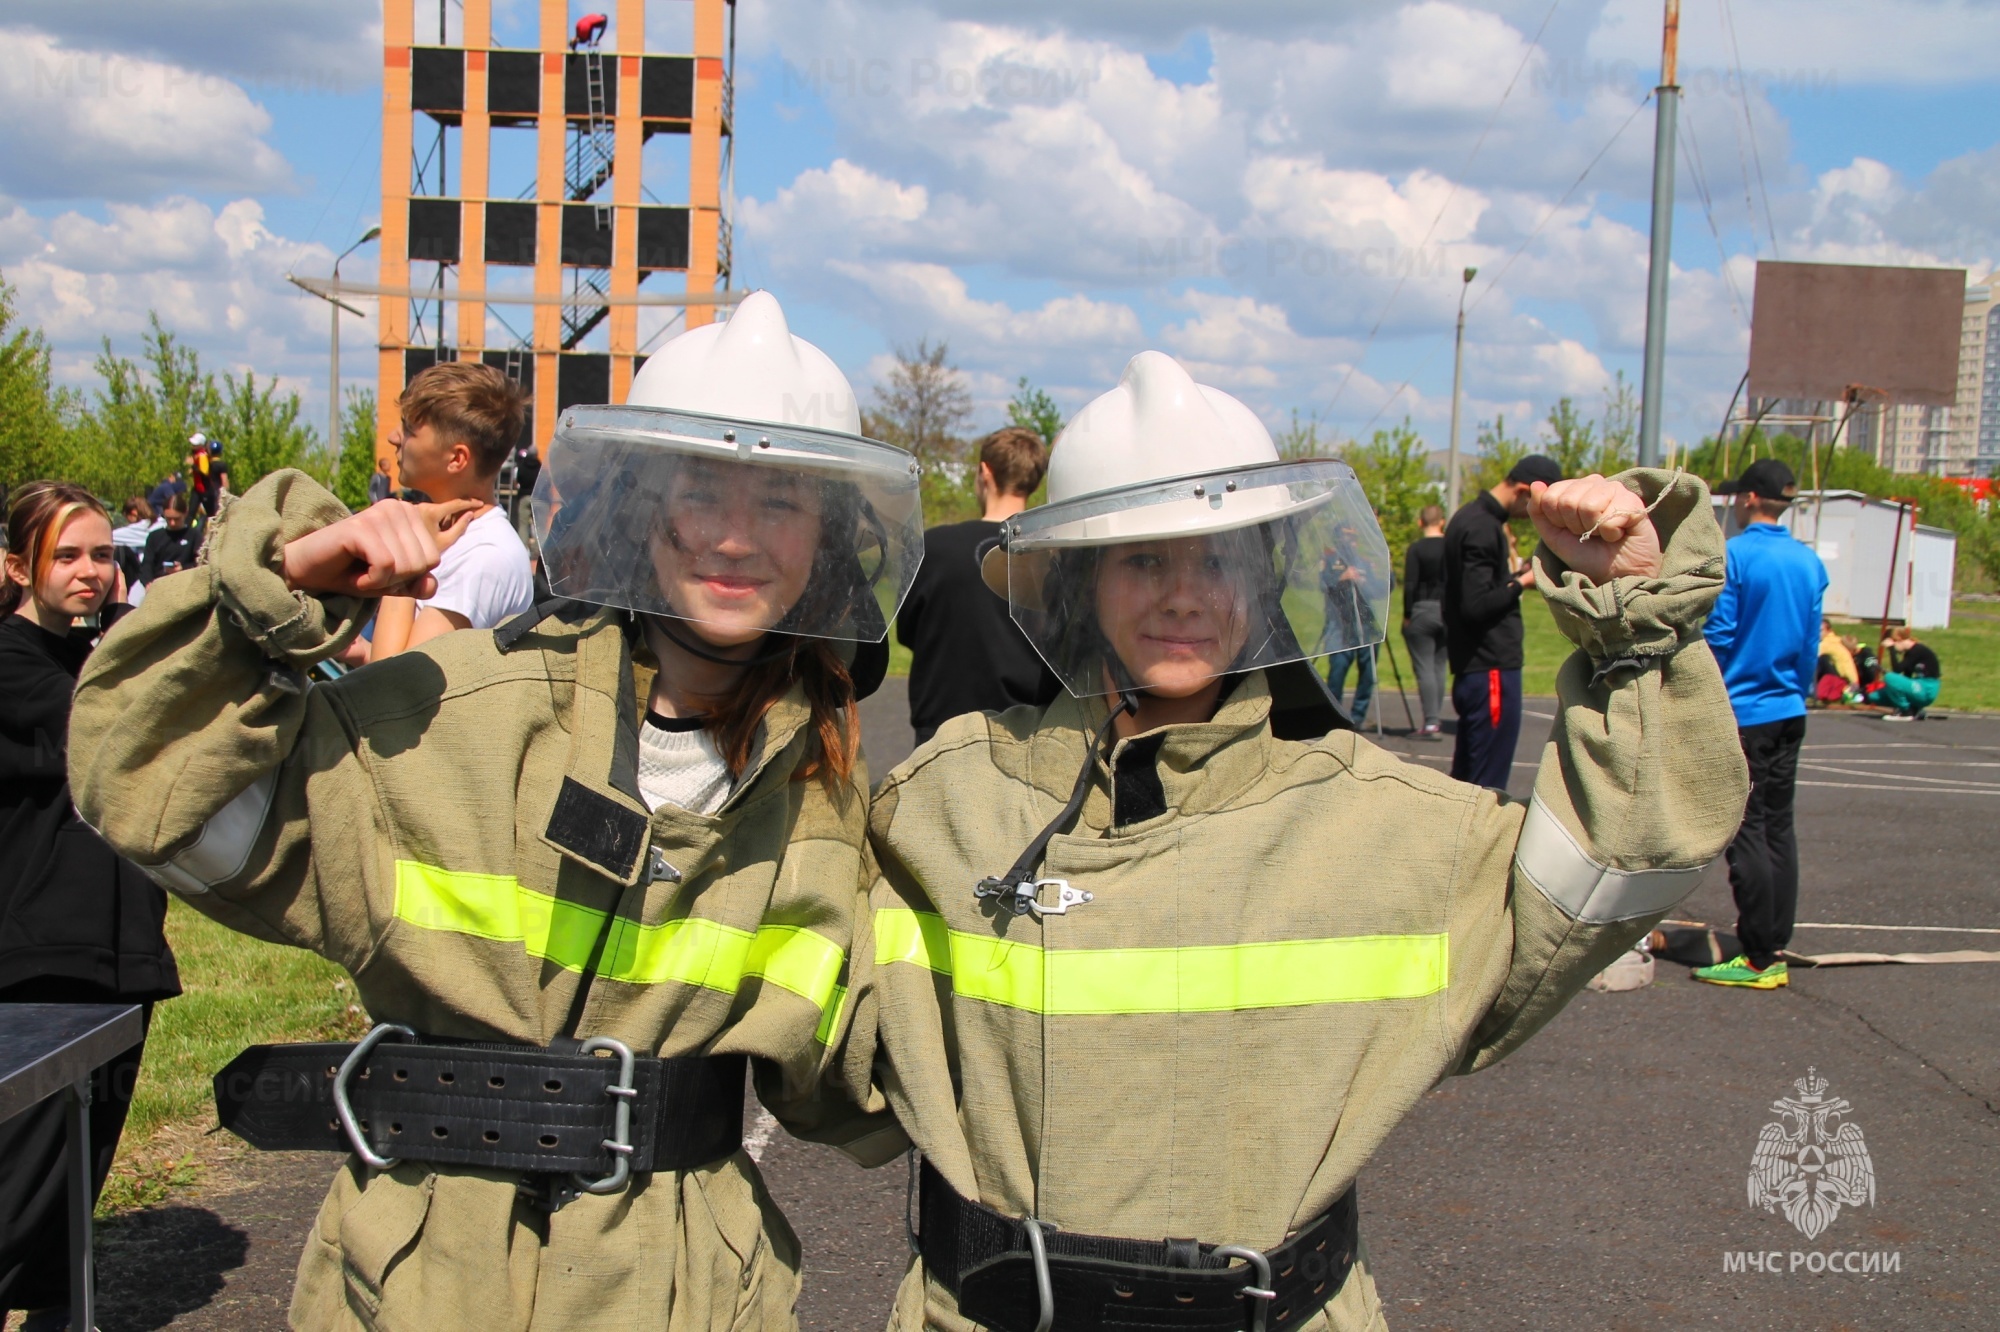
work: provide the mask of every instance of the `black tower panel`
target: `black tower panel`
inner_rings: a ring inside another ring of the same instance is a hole
[[[493,202],[485,205],[486,227],[484,241],[484,257],[487,264],[499,265],[532,266],[536,260],[536,245],[538,225],[538,205],[525,202]]]
[[[404,382],[405,386],[420,373],[436,364],[454,361],[458,359],[454,348],[411,347],[404,350]]]
[[[693,119],[695,62],[692,57],[670,56],[644,56],[642,60],[640,86],[642,116],[646,118]]]
[[[531,121],[540,108],[540,53],[533,51],[496,51],[488,54],[488,110],[496,124],[520,124],[523,118]]]
[[[594,204],[564,204],[562,213],[561,263],[567,266],[599,268],[610,268],[612,261],[612,212],[604,209],[604,224],[599,226],[599,210]]]
[[[610,399],[610,356],[605,353],[563,353],[558,359],[557,392],[557,411],[561,412],[571,406],[581,404],[592,405],[608,403]]]
[[[412,109],[430,113],[442,123],[457,124],[464,107],[465,53],[462,49],[418,46],[412,49]]]
[[[565,70],[565,114],[572,117],[584,117],[590,114],[587,62],[589,58],[585,53],[573,52],[567,55]],[[614,113],[617,105],[618,71],[619,58],[615,56],[600,56],[604,98],[602,113],[608,116]]]
[[[690,211],[687,207],[664,206],[641,206],[638,210],[637,265],[641,270],[658,269],[684,270],[688,267],[690,250]]]
[[[409,258],[417,261],[457,263],[460,257],[460,201],[456,199],[412,198],[409,203]]]

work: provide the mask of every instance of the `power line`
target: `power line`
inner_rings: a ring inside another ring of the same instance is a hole
[[[1464,179],[1526,68],[1540,48],[1540,41],[1561,2],[1554,0],[1529,43],[1522,59],[1459,169],[1446,196],[1416,248],[1416,253],[1421,254],[1460,189]],[[1362,348],[1356,355],[1328,405],[1329,413],[1338,401],[1374,342],[1409,277],[1408,269],[1400,276],[1372,326]]]
[[[1682,141],[1685,156],[1708,227],[1715,241],[1719,256],[1721,273],[1730,291],[1732,306],[1741,321],[1748,327],[1749,322],[1736,281],[1729,267],[1729,255],[1715,220],[1710,192],[1690,117],[1683,125],[1687,132]]]
[[[1750,109],[1730,0],[1720,0],[1721,9],[1729,37],[1738,96],[1742,111],[1756,174],[1758,192],[1763,202],[1766,223],[1772,246],[1774,259],[1781,258],[1764,175],[1756,131]],[[1754,208],[1752,214],[1754,225]]]
[[[1653,94],[1649,91],[1553,205],[1549,207],[1533,229],[1511,253],[1466,310],[1468,317],[1499,284],[1515,262],[1538,237],[1547,225],[1569,200],[1638,116],[1653,99]],[[1362,428],[1361,433],[1366,433],[1411,385],[1445,339],[1441,333],[1414,369]]]

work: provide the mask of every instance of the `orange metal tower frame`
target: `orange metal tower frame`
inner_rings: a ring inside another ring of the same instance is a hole
[[[537,48],[502,48],[492,45],[492,0],[462,0],[462,40],[447,46],[419,0],[384,0],[381,275],[370,291],[379,296],[378,456],[390,456],[388,441],[400,422],[396,401],[410,376],[438,360],[480,359],[513,375],[533,396],[526,442],[545,446],[561,410],[574,402],[622,401],[637,366],[640,306],[679,306],[689,327],[707,323],[729,300],[731,242],[727,184],[732,152],[732,0],[667,0],[693,4],[693,52],[684,55],[645,51],[646,0],[599,0],[615,17],[611,49],[572,24],[593,5],[541,0]],[[689,137],[686,202],[658,202],[641,177],[645,140],[662,133]],[[495,135],[534,133],[534,179],[526,189],[490,178]],[[494,337],[488,308],[518,308],[510,327],[527,322],[527,332]],[[653,273],[684,273],[684,293],[641,288]],[[494,283],[508,270],[532,270],[530,285]]]

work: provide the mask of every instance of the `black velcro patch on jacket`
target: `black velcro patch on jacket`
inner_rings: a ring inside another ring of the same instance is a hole
[[[1121,827],[1151,819],[1167,812],[1163,783],[1158,770],[1158,759],[1167,735],[1160,733],[1131,740],[1119,750],[1114,771],[1114,827]]]
[[[649,823],[648,818],[565,776],[545,836],[549,842],[622,879],[630,879],[646,840]]]

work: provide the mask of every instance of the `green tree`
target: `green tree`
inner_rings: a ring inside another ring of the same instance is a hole
[[[49,345],[38,329],[18,325],[12,288],[0,282],[0,482],[10,487],[26,481],[63,475],[68,461],[70,421],[77,408],[76,395],[53,386]]]
[[[1352,467],[1375,512],[1394,557],[1400,561],[1402,551],[1419,535],[1418,516],[1424,506],[1438,501],[1441,479],[1430,469],[1428,446],[1407,417],[1398,427],[1376,430],[1367,442],[1350,442],[1338,455]]]
[[[1498,414],[1492,422],[1481,422],[1476,432],[1476,453],[1469,465],[1462,461],[1462,501],[1468,500],[1479,492],[1499,484],[1516,463],[1533,451],[1527,440],[1508,434],[1504,414]]]
[[[1292,408],[1289,424],[1278,432],[1274,442],[1282,459],[1293,460],[1337,456],[1340,452],[1333,432],[1325,427],[1316,410],[1302,418],[1298,409]]]
[[[1564,476],[1581,476],[1593,471],[1598,452],[1598,444],[1594,424],[1582,418],[1572,397],[1564,396],[1550,409],[1544,425],[1544,451],[1556,461]]]
[[[979,514],[962,432],[972,413],[971,396],[961,372],[949,362],[948,341],[931,342],[927,335],[914,346],[895,348],[896,363],[884,383],[874,386],[874,406],[862,415],[865,433],[907,449],[917,457],[921,467],[921,494],[927,523],[936,524],[976,518]]]
[[[366,506],[368,483],[375,470],[377,425],[375,392],[370,389],[348,388],[342,408],[340,447],[331,488],[348,508],[357,511]]]
[[[1008,416],[1012,425],[1033,431],[1041,437],[1045,444],[1052,446],[1063,425],[1063,416],[1059,407],[1047,392],[1031,384],[1025,375],[1018,379],[1016,392],[1008,404]]]
[[[331,483],[336,456],[323,446],[314,428],[301,420],[302,406],[296,392],[279,393],[276,379],[264,380],[261,389],[254,370],[239,380],[232,374],[224,374],[218,409],[202,426],[206,433],[222,442],[233,490],[240,492],[268,473],[288,467],[301,468],[323,483]]]
[[[1598,430],[1600,443],[1599,470],[1608,476],[1635,464],[1637,456],[1637,443],[1641,406],[1638,394],[1621,369],[1605,391],[1605,408]]]

